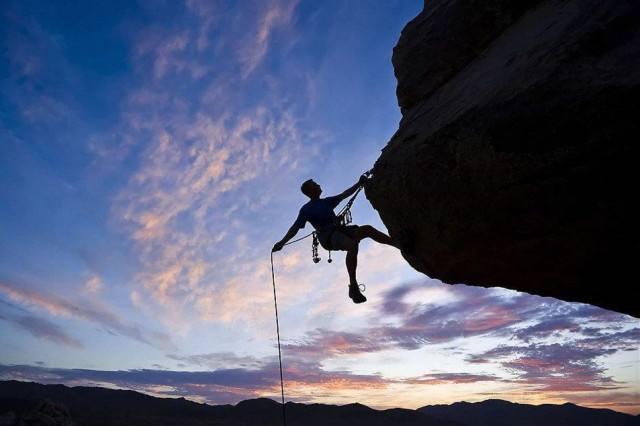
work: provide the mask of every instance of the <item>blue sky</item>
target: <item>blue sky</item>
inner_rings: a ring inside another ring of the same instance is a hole
[[[68,2],[8,2],[1,11],[0,127],[0,377],[72,384],[90,384],[134,389],[161,396],[183,396],[212,403],[226,403],[257,396],[278,396],[273,311],[268,252],[291,224],[305,198],[298,189],[301,182],[313,176],[329,195],[344,190],[372,165],[399,122],[391,54],[403,26],[422,9],[422,1],[349,2],[273,1],[112,2],[102,5]],[[565,401],[640,413],[640,325],[636,319],[595,308],[501,290],[444,285],[412,270],[393,248],[362,243],[358,277],[367,284],[368,303],[356,306],[348,298],[342,253],[331,263],[312,264],[308,240],[275,255],[288,396],[296,401],[342,403],[357,401],[376,407],[418,405],[499,398],[532,403]],[[353,209],[355,221],[385,228],[363,195]]]

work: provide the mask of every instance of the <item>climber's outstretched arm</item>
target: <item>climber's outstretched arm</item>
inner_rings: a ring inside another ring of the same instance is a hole
[[[295,236],[300,228],[299,228],[297,224],[295,224],[291,226],[291,227],[287,232],[284,237],[273,246],[272,251],[273,252],[275,252],[281,250],[286,243]]]
[[[365,175],[363,174],[355,184],[336,196],[334,197],[337,199],[342,200],[350,196],[356,192],[359,187],[363,185],[366,180],[367,179]]]

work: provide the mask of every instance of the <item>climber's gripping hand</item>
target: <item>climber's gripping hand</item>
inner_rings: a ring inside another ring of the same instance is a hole
[[[360,186],[364,186],[368,181],[369,179],[369,175],[366,173],[360,176],[358,183]]]
[[[282,241],[278,241],[274,246],[273,245],[272,252],[276,252],[282,250],[284,243]]]

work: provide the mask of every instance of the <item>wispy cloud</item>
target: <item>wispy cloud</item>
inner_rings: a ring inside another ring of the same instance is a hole
[[[432,385],[447,384],[463,384],[490,381],[490,382],[499,381],[503,381],[505,380],[494,375],[484,374],[458,373],[435,373],[405,380],[404,381],[405,383],[414,384]]]
[[[319,358],[324,359],[339,355],[346,354],[369,353],[382,350],[390,347],[389,342],[384,339],[379,339],[380,335],[373,335],[364,333],[360,330],[356,332],[343,332],[318,329],[307,333],[303,342],[284,344],[284,350],[297,357],[301,357],[318,359]]]
[[[80,303],[72,302],[64,298],[25,288],[6,283],[0,282],[0,292],[10,300],[22,306],[47,312],[54,316],[59,316],[86,321],[99,325],[109,332],[128,337],[143,343],[163,347],[172,345],[168,335],[158,332],[143,331],[139,326],[125,323],[117,314],[99,307],[87,301]],[[24,322],[23,327],[29,326],[34,331],[39,325],[55,334],[55,327],[47,326],[43,322],[32,319]]]
[[[262,295],[267,271],[263,256],[258,260],[249,260],[257,252],[247,232],[255,218],[277,190],[278,183],[295,177],[280,177],[284,172],[293,173],[312,156],[303,152],[305,134],[301,131],[290,107],[280,102],[281,95],[268,90],[258,97],[244,86],[245,78],[263,82],[269,75],[248,76],[267,55],[274,31],[286,27],[293,19],[296,2],[282,1],[254,4],[250,16],[242,16],[243,28],[228,24],[231,17],[221,20],[219,8],[206,2],[190,1],[167,28],[143,27],[131,37],[137,42],[133,62],[141,75],[153,75],[155,79],[146,79],[130,93],[123,107],[121,128],[116,132],[123,141],[136,141],[137,167],[113,199],[112,222],[130,237],[142,267],[136,275],[136,288],[131,290],[133,304],[162,319],[171,329],[187,330],[192,322],[201,320],[229,322],[238,319],[238,312],[246,312],[245,293]],[[224,39],[237,41],[237,45],[212,38],[211,33],[228,27],[229,32]],[[198,72],[202,69],[216,69],[215,73]],[[97,144],[100,153],[110,154]],[[264,297],[259,305],[268,306]]]
[[[298,143],[298,134],[292,119],[285,114],[278,116],[264,108],[259,108],[234,119],[226,116],[215,118],[200,115],[184,121],[173,120],[173,129],[154,128],[155,139],[146,150],[143,163],[128,185],[118,196],[115,213],[129,230],[140,251],[144,268],[138,277],[146,293],[151,295],[153,300],[167,307],[178,307],[184,303],[206,304],[210,288],[218,296],[232,293],[234,286],[229,277],[226,285],[223,277],[234,269],[234,263],[220,263],[224,250],[246,251],[241,238],[224,241],[230,230],[241,231],[241,224],[224,218],[225,210],[222,198],[238,190],[245,184],[274,171],[277,166],[272,160],[286,161]],[[212,278],[211,273],[216,265],[218,273]],[[218,255],[218,262],[213,262],[212,255]],[[226,305],[218,302],[218,311]],[[223,241],[227,248],[221,249]]]
[[[201,367],[205,367],[209,369],[233,368],[254,369],[258,369],[262,367],[264,363],[263,360],[250,355],[240,356],[232,352],[216,352],[211,353],[192,355],[175,355],[171,354],[167,355],[167,358],[178,361],[181,361],[184,365],[188,365]]]
[[[73,337],[66,332],[58,325],[44,318],[33,315],[27,311],[0,299],[0,319],[5,321],[28,333],[37,338],[48,340],[54,343],[67,346],[71,348],[82,348],[83,346],[80,340]]]
[[[84,286],[84,290],[89,293],[93,294],[97,294],[98,293],[102,290],[103,286],[103,282],[99,275],[93,275],[87,279]]]
[[[239,54],[239,60],[242,66],[242,74],[245,78],[254,71],[265,56],[269,47],[269,43],[273,32],[279,28],[283,27],[290,23],[295,9],[298,2],[297,0],[278,0],[269,2],[264,11],[259,15],[257,24],[254,30],[250,32],[241,42],[238,48]]]
[[[544,309],[539,301],[522,294],[511,298],[505,297],[500,293],[464,286],[458,286],[448,289],[456,296],[445,303],[411,302],[411,296],[419,292],[429,284],[422,281],[397,286],[384,294],[381,304],[383,312],[397,319],[395,324],[379,324],[349,333],[318,330],[308,333],[304,340],[287,346],[292,352],[311,353],[362,353],[390,349],[416,349],[431,344],[440,344],[458,339],[491,334],[498,332],[502,333],[510,327],[520,323]]]
[[[192,49],[190,46],[192,43],[189,31],[185,29],[179,32],[166,34],[165,32],[157,31],[146,31],[137,46],[136,53],[141,60],[149,60],[151,64],[152,74],[156,80],[161,80],[170,73],[179,74],[186,72],[191,78],[196,79],[200,78],[206,74],[209,69],[205,63],[196,59],[191,55]]]
[[[635,322],[628,317],[589,306],[558,302],[532,319],[539,321],[530,326],[516,329],[513,341],[522,343],[515,345],[501,345],[484,352],[467,356],[470,363],[497,363],[515,376],[514,380],[521,383],[535,386],[534,390],[551,392],[572,391],[593,391],[607,389],[615,389],[623,385],[614,381],[601,362],[602,358],[620,352],[637,350],[640,346],[640,328],[634,327]],[[554,336],[560,343],[549,343],[548,336]],[[599,323],[599,329],[592,326]],[[611,322],[602,323],[605,319]]]
[[[536,386],[535,391],[589,391],[609,389],[614,389],[620,386],[610,377],[605,375],[604,368],[596,362],[597,358],[617,352],[615,348],[599,349],[570,345],[552,344],[550,345],[516,346],[500,346],[475,357],[471,356],[471,362],[490,362],[500,361],[502,366],[516,375],[515,381],[525,384]]]

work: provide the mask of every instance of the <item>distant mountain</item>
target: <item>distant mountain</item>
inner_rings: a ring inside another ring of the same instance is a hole
[[[107,389],[94,387],[69,387],[62,385],[44,385],[30,382],[0,381],[0,416],[12,410],[18,417],[30,411],[44,398],[66,406],[76,426],[101,426],[114,425],[131,426],[152,425],[157,426],[242,425],[281,425],[282,405],[272,400],[264,398],[243,401],[234,406],[228,405],[216,406],[196,403],[183,399],[157,398],[132,391]],[[288,425],[337,425],[361,425],[374,426],[403,425],[458,426],[453,422],[433,419],[425,414],[405,409],[375,410],[360,404],[350,404],[342,406],[315,404],[300,404],[288,402],[286,406]]]
[[[460,402],[449,405],[437,405],[421,407],[417,411],[432,416],[441,420],[448,420],[463,426],[557,426],[607,426],[640,425],[640,417],[617,412],[606,409],[597,409],[587,408],[568,403],[561,405],[544,404],[535,406],[531,405],[514,403],[502,400],[493,399],[475,403]]]
[[[30,382],[0,381],[0,424],[5,425],[4,419],[14,419],[27,418],[41,401],[45,399],[65,406],[76,426],[96,426],[119,425],[126,426],[273,425],[280,425],[282,405],[270,399],[262,398],[243,401],[235,405],[211,405],[195,403],[184,399],[156,398],[133,391],[115,390],[93,387],[69,387],[62,385],[44,385]],[[337,405],[286,403],[287,425],[322,425],[375,426],[382,425],[429,426],[542,425],[546,426],[599,425],[615,426],[640,425],[640,418],[608,410],[598,410],[575,406],[571,404],[534,406],[510,403],[497,400],[491,400],[480,403],[457,403],[447,406],[427,406],[416,410],[400,409],[376,410],[360,404]]]

